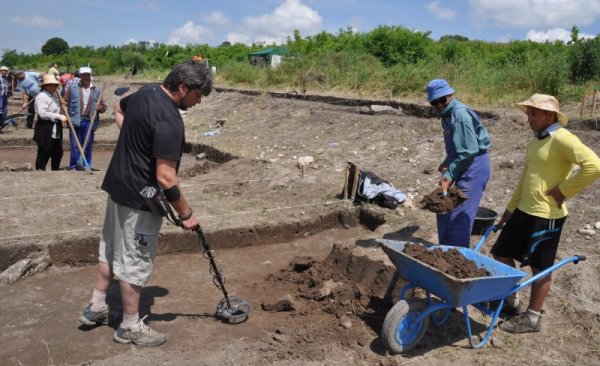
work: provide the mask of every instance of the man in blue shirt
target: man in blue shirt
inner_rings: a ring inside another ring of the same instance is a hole
[[[28,109],[26,126],[29,128],[33,128],[33,123],[35,114],[35,110],[34,103],[28,103],[39,94],[41,90],[39,86],[41,79],[44,75],[43,73],[31,72],[19,71],[16,75],[19,85],[22,90],[23,109],[27,107]]]
[[[442,173],[440,185],[445,193],[452,184],[464,191],[468,198],[463,204],[446,214],[437,214],[437,220],[439,244],[470,247],[470,235],[478,207],[487,183],[490,177],[490,164],[488,152],[490,141],[486,128],[481,124],[477,113],[453,97],[454,90],[448,84],[446,80],[440,79],[434,79],[427,84],[428,101],[438,114],[441,119],[444,137],[446,157],[437,170]]]

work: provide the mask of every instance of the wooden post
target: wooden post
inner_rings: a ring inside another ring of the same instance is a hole
[[[586,92],[584,88],[581,104],[580,113],[580,117],[584,117],[583,116],[585,105]]]
[[[347,164],[345,168],[345,175],[343,191],[343,196],[342,194],[343,199],[347,199],[348,197],[348,188],[349,170],[349,164]]]
[[[358,166],[356,165],[354,165],[355,169],[353,182],[351,194],[351,201],[353,201],[356,195],[357,191],[358,183],[360,172],[360,170]]]
[[[302,164],[301,167],[301,177],[303,178],[306,172],[307,164]]]
[[[595,113],[596,107],[597,95],[597,91],[598,90],[594,89],[593,96],[592,106],[591,115],[593,116]]]

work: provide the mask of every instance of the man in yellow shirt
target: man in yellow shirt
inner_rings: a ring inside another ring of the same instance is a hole
[[[558,100],[551,95],[535,94],[529,99],[517,104],[527,115],[527,120],[536,137],[528,141],[524,168],[516,188],[498,225],[503,229],[491,252],[497,260],[514,267],[516,259],[523,265],[530,265],[533,275],[551,267],[554,263],[563,225],[568,214],[565,200],[576,195],[600,176],[600,158],[576,136],[564,128],[568,121],[567,116],[560,112]],[[527,309],[515,294],[506,299],[507,309],[518,316],[504,322],[500,326],[503,330],[514,333],[536,332],[541,329],[541,321],[540,312],[551,287],[551,274],[540,279],[532,284],[529,306]],[[571,174],[577,164],[581,170],[575,175]]]

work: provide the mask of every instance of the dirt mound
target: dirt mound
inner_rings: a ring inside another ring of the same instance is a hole
[[[463,203],[467,198],[466,194],[459,188],[454,187],[450,187],[447,193],[447,196],[444,196],[441,188],[437,188],[432,192],[424,197],[421,202],[421,208],[436,213],[444,214],[449,212]]]
[[[334,343],[343,349],[354,350],[367,346],[379,331],[384,318],[391,305],[390,295],[397,284],[393,282],[395,268],[362,256],[355,256],[350,249],[335,245],[325,260],[319,262],[308,256],[295,257],[287,267],[266,277],[266,286],[272,288],[273,294],[284,294],[271,302],[263,300],[262,309],[266,311],[289,311],[289,316],[285,326],[278,327],[272,335],[272,341],[263,347],[264,361],[299,359],[315,361],[327,359],[327,345]]]
[[[463,256],[457,249],[451,249],[444,251],[438,248],[429,250],[422,245],[417,243],[408,243],[404,249],[404,253],[451,276],[461,279],[481,277],[489,276],[490,274],[487,270],[480,268],[472,261]]]

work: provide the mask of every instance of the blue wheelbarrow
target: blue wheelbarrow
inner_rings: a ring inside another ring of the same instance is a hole
[[[487,229],[474,249],[450,246],[422,244],[429,250],[437,248],[446,251],[451,248],[459,250],[466,258],[473,261],[480,268],[486,269],[491,275],[484,277],[461,279],[451,276],[408,255],[403,252],[407,242],[382,239],[378,240],[382,248],[397,268],[399,276],[409,283],[400,290],[400,300],[388,312],[384,321],[381,333],[382,342],[391,353],[404,353],[413,348],[424,336],[430,321],[439,326],[447,321],[453,308],[461,307],[464,315],[469,343],[472,348],[481,348],[487,343],[496,324],[505,300],[510,295],[519,291],[567,264],[572,262],[575,264],[586,259],[584,255],[574,255],[555,264],[551,267],[519,283],[527,274],[520,270],[504,264],[478,252],[490,233],[498,229],[495,225]],[[485,337],[478,343],[473,340],[470,318],[467,305],[471,305],[492,318]],[[411,298],[404,300],[407,291],[417,287],[422,288],[426,293],[426,299]],[[494,310],[483,304],[498,301],[498,306]],[[431,295],[435,295],[440,300],[435,302]]]

